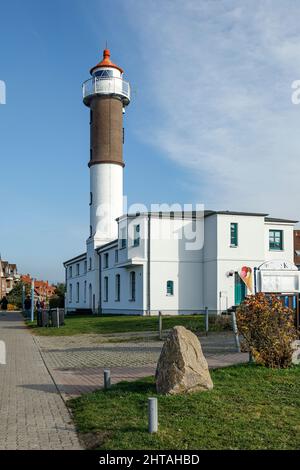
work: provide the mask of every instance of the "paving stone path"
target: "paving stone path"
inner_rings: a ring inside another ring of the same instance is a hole
[[[157,362],[163,342],[155,339],[155,335],[146,335],[144,339],[140,337],[144,334],[140,332],[129,336],[125,334],[111,335],[86,334],[82,335],[49,337],[37,336],[36,341],[39,345],[43,357],[62,395],[66,399],[101,388],[103,384],[103,368],[111,368],[112,383],[116,383],[122,380],[133,380],[147,376],[154,375]],[[202,336],[200,340],[210,368],[214,368],[227,366],[248,361],[248,354],[235,352],[234,336],[230,331],[222,333],[211,333],[207,336]],[[113,340],[113,342],[104,342]]]
[[[77,449],[81,448],[71,417],[66,406],[53,381],[40,353],[39,348],[34,338],[25,326],[21,315],[17,313],[10,313],[4,314],[0,312],[0,341],[4,341],[6,346],[6,365],[0,364],[0,450],[45,449]]]

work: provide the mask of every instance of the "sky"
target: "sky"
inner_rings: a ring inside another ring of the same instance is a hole
[[[56,282],[64,279],[63,261],[85,251],[85,243],[89,230],[89,111],[82,103],[81,83],[89,77],[89,69],[100,60],[107,40],[112,60],[123,68],[132,88],[132,101],[126,111],[124,157],[126,164],[124,176],[125,190],[129,203],[171,203],[190,204],[203,203],[206,209],[265,212],[277,217],[300,219],[298,188],[300,177],[300,106],[292,103],[292,83],[300,78],[300,3],[294,0],[118,0],[9,0],[0,0],[0,79],[6,84],[6,105],[0,104],[0,251],[2,258],[18,265],[19,272]]]

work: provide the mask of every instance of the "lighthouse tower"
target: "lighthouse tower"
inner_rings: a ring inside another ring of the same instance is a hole
[[[103,53],[103,60],[90,70],[92,78],[83,83],[83,103],[90,108],[90,159],[89,163],[90,173],[90,230],[88,242],[88,252],[118,237],[116,219],[123,214],[123,142],[124,138],[123,119],[125,108],[130,103],[130,90],[129,83],[123,80],[123,70],[112,62],[110,58],[110,51],[106,48]]]

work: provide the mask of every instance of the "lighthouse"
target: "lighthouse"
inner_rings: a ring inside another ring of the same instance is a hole
[[[90,157],[88,165],[90,169],[90,224],[89,237],[87,243],[94,249],[119,237],[116,219],[123,214],[123,170],[124,166],[123,155],[124,130],[123,125],[123,116],[126,107],[130,101],[130,85],[123,78],[123,70],[111,61],[109,49],[104,49],[103,54],[103,59],[90,70],[91,78],[83,83],[83,103],[90,108]]]

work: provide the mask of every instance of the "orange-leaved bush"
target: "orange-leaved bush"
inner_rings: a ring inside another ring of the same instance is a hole
[[[291,344],[297,337],[297,332],[294,323],[294,312],[283,305],[276,295],[266,295],[262,293],[257,294],[247,297],[244,301],[238,308],[236,314],[239,333],[243,336],[244,342],[256,363],[275,368],[285,368],[291,366],[292,352]]]

